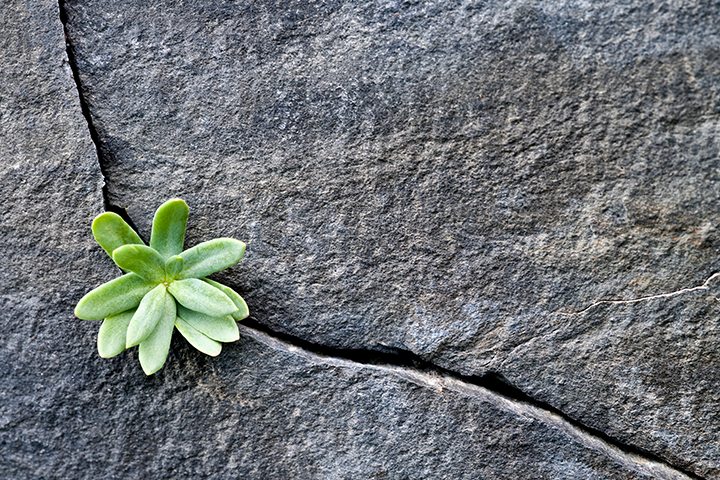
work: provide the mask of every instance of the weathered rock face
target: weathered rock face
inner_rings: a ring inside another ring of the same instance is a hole
[[[635,303],[602,305],[575,315],[601,299],[636,299],[702,285],[715,270],[718,251],[720,113],[720,6],[712,3],[687,7],[668,2],[473,2],[210,1],[183,6],[168,2],[70,0],[68,29],[107,170],[110,201],[126,209],[145,236],[154,210],[167,196],[182,196],[195,212],[188,241],[227,234],[249,242],[245,263],[222,278],[246,294],[256,320],[276,330],[334,348],[405,349],[441,366],[470,376],[499,371],[527,392],[585,424],[709,478],[720,478],[720,417],[715,413],[720,397],[718,307],[711,288]]]
[[[477,386],[484,382],[418,366],[369,365],[315,354],[248,329],[216,359],[205,357],[176,337],[165,369],[145,378],[132,351],[106,361],[94,352],[98,324],[74,319],[72,309],[83,293],[117,275],[117,269],[90,237],[89,221],[103,210],[102,176],[67,57],[57,5],[49,1],[12,1],[0,10],[0,301],[0,473],[8,478],[688,478],[681,472],[720,479],[720,319],[715,261],[718,253],[720,110],[720,5],[680,6],[658,2],[458,2],[211,1],[198,2],[69,0],[61,4],[83,95],[98,142],[110,202],[125,209],[146,238],[155,208],[170,196],[183,197],[192,207],[187,244],[228,235],[248,242],[247,258],[220,278],[245,295],[256,323],[311,343],[330,355],[352,349],[355,358],[382,349],[408,361],[412,355],[468,377],[499,372],[530,396],[563,412],[570,419]]]
[[[55,432],[57,437],[49,441],[37,435],[35,451],[21,453],[30,467],[17,458],[4,458],[6,478],[331,478],[578,478],[681,479],[687,477],[654,462],[647,462],[592,440],[552,415],[477,388],[410,370],[370,367],[298,352],[265,336],[244,329],[242,341],[226,348],[226,354],[211,362],[198,361],[198,356],[177,337],[170,361],[161,374],[147,379],[129,367],[128,358],[112,360],[115,369],[107,369],[83,388],[85,395],[72,401],[72,408],[63,408],[37,419],[34,433]],[[23,445],[21,435],[12,435],[6,445]],[[58,426],[62,425],[83,436],[73,439]]]
[[[112,273],[92,267],[101,257],[87,234],[87,223],[103,210],[102,181],[94,147],[81,112],[78,94],[67,59],[62,29],[58,24],[57,6],[35,2],[11,2],[0,9],[0,262],[0,309],[2,317],[0,329],[0,376],[3,386],[0,390],[0,416],[3,433],[22,422],[18,416],[23,407],[37,402],[55,388],[43,381],[44,370],[56,367],[57,358],[85,358],[83,352],[92,347],[92,340],[76,339],[77,331],[90,331],[90,326],[80,325],[66,314],[71,312],[75,299],[94,284],[111,278]],[[21,454],[6,446],[4,435],[2,457]],[[78,365],[62,365],[62,370],[82,368]]]
[[[91,261],[100,259],[87,237],[87,222],[102,211],[102,180],[94,146],[81,113],[78,95],[66,54],[62,28],[58,26],[57,6],[16,2],[1,8],[0,27],[1,66],[0,71],[0,254],[0,297],[10,305],[27,307],[27,315],[8,319],[14,326],[6,331],[21,338],[38,332],[37,314],[45,309],[57,313],[57,305],[74,301],[66,297],[77,295],[103,275],[91,266]],[[78,282],[68,283],[68,271],[78,276]]]

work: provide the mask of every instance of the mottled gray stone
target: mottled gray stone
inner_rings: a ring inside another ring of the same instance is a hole
[[[176,337],[168,366],[148,379],[133,365],[136,355],[129,354],[110,360],[114,368],[97,369],[97,378],[73,378],[69,390],[82,383],[83,396],[70,400],[65,391],[57,405],[27,405],[28,414],[42,411],[33,424],[6,434],[4,446],[14,452],[1,460],[6,478],[296,478],[311,479],[418,478],[461,479],[570,478],[579,480],[617,478],[640,479],[688,479],[669,468],[618,451],[574,429],[551,414],[463,383],[406,369],[370,367],[312,355],[245,330],[239,343],[226,346],[224,355],[206,361]]]
[[[93,267],[102,256],[88,236],[88,224],[102,209],[102,180],[95,150],[82,115],[77,91],[67,59],[57,3],[37,1],[9,1],[0,7],[0,266],[0,427],[0,477],[9,479],[34,478],[42,455],[48,458],[59,454],[58,446],[73,436],[81,435],[81,426],[70,416],[65,424],[52,424],[59,411],[72,412],[75,396],[88,396],[77,379],[97,371],[86,362],[94,353],[93,326],[81,324],[72,316],[72,309],[79,295],[112,276],[113,272]],[[52,425],[52,429],[41,429],[40,422]]]
[[[3,314],[0,329],[0,369],[3,387],[0,391],[0,408],[4,425],[9,420],[4,409],[20,395],[32,400],[32,389],[44,389],[41,370],[54,368],[54,355],[78,354],[92,344],[77,346],[76,332],[89,331],[67,315],[77,297],[95,284],[111,277],[112,272],[99,270],[92,265],[102,257],[88,235],[88,226],[94,216],[102,212],[102,180],[95,150],[82,115],[77,91],[67,59],[62,26],[59,21],[57,3],[36,1],[12,1],[0,7],[0,266],[0,310]],[[19,374],[24,379],[17,390],[10,386],[9,378]],[[36,359],[42,367],[36,370],[32,365]]]
[[[408,368],[367,366],[335,358],[323,358],[245,328],[240,343],[227,345],[219,359],[209,359],[175,337],[167,366],[155,376],[146,377],[139,367],[135,350],[105,361],[96,355],[95,340],[99,323],[80,321],[71,315],[76,301],[89,289],[119,273],[89,235],[90,220],[103,209],[102,177],[67,61],[57,6],[50,2],[16,0],[0,8],[0,234],[0,381],[0,479],[186,478],[448,478],[687,479],[669,467],[619,450],[548,412],[449,377]]]
[[[431,1],[211,1],[198,2],[72,0],[68,2],[70,36],[107,167],[110,201],[126,209],[146,237],[154,209],[169,196],[184,197],[192,209],[189,242],[228,234],[249,244],[244,263],[220,278],[245,294],[254,318],[276,330],[338,348],[399,348],[464,374],[502,373],[526,390],[585,423],[710,478],[720,478],[720,423],[717,413],[720,371],[717,367],[718,306],[701,294],[629,305],[607,306],[569,317],[601,299],[632,299],[701,285],[717,269],[720,178],[720,4],[663,2]]]
[[[720,322],[720,279],[714,277],[705,288],[634,303],[600,304],[583,313],[565,317],[565,326],[516,348],[503,362],[501,370],[524,391],[539,400],[555,402],[561,397],[560,409],[575,418],[581,418],[585,425],[610,431],[617,440],[627,444],[638,444],[661,455],[675,465],[697,471],[707,478],[720,478],[718,427],[720,420],[720,396],[718,368],[720,364],[718,326]],[[604,402],[587,401],[599,391]]]

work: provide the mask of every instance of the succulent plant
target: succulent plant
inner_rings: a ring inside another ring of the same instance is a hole
[[[204,277],[236,264],[244,254],[246,244],[231,238],[219,238],[202,243],[183,251],[185,233],[189,210],[184,200],[172,199],[160,206],[155,214],[152,227],[150,246],[146,246],[136,232],[117,214],[108,212],[97,216],[92,223],[92,233],[99,244],[126,274],[92,290],[80,300],[74,314],[84,320],[104,320],[98,334],[98,350],[101,357],[110,358],[131,347],[139,346],[139,360],[144,372],[149,376],[162,368],[168,355],[174,327],[198,350],[214,357],[221,352],[221,343],[239,340],[239,331],[236,322],[248,316],[249,312],[245,302],[233,289]]]

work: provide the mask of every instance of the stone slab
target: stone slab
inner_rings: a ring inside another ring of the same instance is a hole
[[[68,0],[69,30],[87,100],[99,135],[111,202],[126,209],[146,237],[154,209],[168,197],[182,196],[192,207],[188,243],[224,235],[241,239],[250,245],[244,262],[221,278],[245,295],[255,319],[276,330],[332,347],[406,350],[467,376],[495,371],[580,421],[711,478],[720,478],[720,422],[715,412],[720,384],[714,346],[718,341],[717,309],[712,302],[680,295],[672,301],[618,309],[600,309],[568,318],[601,299],[633,299],[702,285],[717,269],[720,178],[720,52],[717,3],[707,2],[690,7],[670,2],[429,1],[391,2],[294,1],[253,2],[210,0],[200,3]],[[678,374],[676,380],[658,380],[661,370]],[[587,352],[587,360],[578,364],[577,351]]]

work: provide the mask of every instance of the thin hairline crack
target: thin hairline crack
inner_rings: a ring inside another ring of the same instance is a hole
[[[101,147],[100,137],[97,129],[94,124],[88,103],[83,91],[79,70],[69,33],[68,24],[68,16],[66,6],[66,0],[58,0],[59,16],[60,21],[63,27],[66,54],[76,88],[82,114],[86,121],[89,134],[94,145],[101,175],[103,179],[102,193],[104,210],[118,214],[137,232],[138,230],[130,218],[125,209],[111,202],[108,190],[108,183],[107,166],[108,162],[104,157]]]
[[[694,287],[681,289],[676,291],[665,293],[624,300],[604,300],[598,301],[577,312],[555,312],[556,315],[571,316],[581,315],[596,307],[604,305],[620,305],[637,303],[659,299],[669,298],[689,293],[710,289],[710,283],[714,280],[720,277],[720,272],[712,275],[701,285]],[[717,297],[716,300],[720,301]]]

